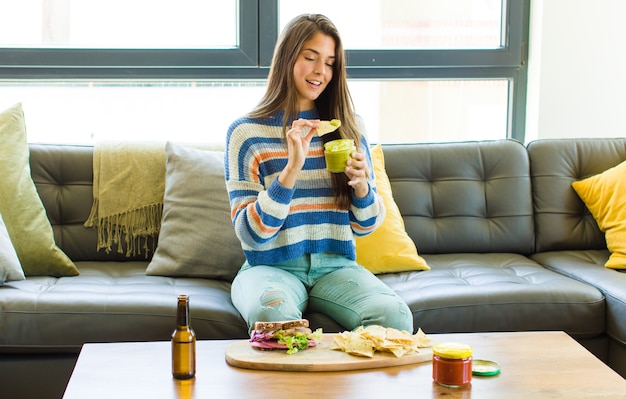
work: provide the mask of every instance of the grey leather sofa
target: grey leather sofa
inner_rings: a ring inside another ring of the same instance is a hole
[[[602,232],[571,187],[571,182],[603,171],[626,159],[626,139],[539,140],[526,146],[511,140],[432,144],[383,145],[387,172],[408,232],[432,270],[378,275],[407,301],[414,314],[415,325],[428,333],[545,330],[564,330],[625,377],[626,373],[626,273],[603,267],[609,255]],[[34,180],[54,228],[57,243],[76,264],[82,274],[75,277],[34,277],[0,286],[0,384],[18,397],[61,397],[83,342],[98,342],[168,340],[174,325],[176,293],[184,292],[193,296],[192,323],[199,339],[247,338],[246,326],[229,299],[230,282],[198,278],[171,278],[145,275],[148,260],[143,254],[132,258],[113,252],[96,251],[96,232],[83,226],[92,205],[93,147],[85,146],[31,144],[31,167]],[[322,327],[326,332],[343,331],[343,327],[321,314],[306,314],[314,327]]]

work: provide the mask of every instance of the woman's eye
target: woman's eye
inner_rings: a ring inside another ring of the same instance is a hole
[[[326,67],[327,65],[328,67],[333,68],[334,65],[330,63],[326,63]]]
[[[315,59],[311,57],[307,57],[305,56],[304,58],[309,61],[314,61]]]

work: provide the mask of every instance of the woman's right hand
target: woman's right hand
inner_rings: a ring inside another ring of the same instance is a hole
[[[288,150],[288,160],[286,166],[278,177],[279,181],[284,187],[293,188],[297,179],[298,174],[304,165],[309,149],[310,143],[317,131],[320,121],[314,120],[298,119],[292,123],[292,127],[286,134],[286,139]],[[302,134],[305,127],[311,128],[306,134]]]

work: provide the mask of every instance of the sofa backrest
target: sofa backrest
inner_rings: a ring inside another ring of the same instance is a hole
[[[608,139],[544,139],[532,142],[527,146],[531,168],[536,235],[536,252],[578,249],[606,249],[606,242],[594,219],[571,186],[572,182],[600,173],[626,160],[626,138],[612,138]]]
[[[583,203],[571,187],[573,181],[600,173],[626,159],[626,138],[604,139],[545,139],[532,142],[526,148],[520,143],[510,140],[451,143],[383,145],[386,168],[392,186],[394,198],[403,216],[407,232],[416,244],[420,253],[489,252],[514,252],[524,254],[554,250],[581,249],[606,249],[606,243],[603,234]],[[32,175],[53,227],[57,244],[72,260],[147,260],[144,253],[128,258],[124,253],[97,251],[96,230],[82,226],[89,215],[93,199],[93,147],[76,145],[30,144],[30,160]]]
[[[388,145],[383,146],[386,170],[391,183],[394,198],[403,216],[407,232],[414,241],[420,253],[491,252],[532,253],[534,246],[533,211],[528,156],[525,148],[521,143],[511,140],[473,142]]]
[[[89,215],[93,201],[93,146],[41,144],[30,144],[30,163],[32,176],[53,228],[57,245],[74,261],[95,260],[116,260],[120,261],[137,260],[146,260],[145,254],[129,257],[114,250],[107,254],[104,250],[97,251],[97,234],[96,229],[83,227]]]

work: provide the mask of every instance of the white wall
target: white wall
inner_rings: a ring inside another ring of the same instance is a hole
[[[526,131],[526,141],[541,138],[586,137],[611,137],[626,136],[626,50],[626,0],[531,0],[528,88]]]

